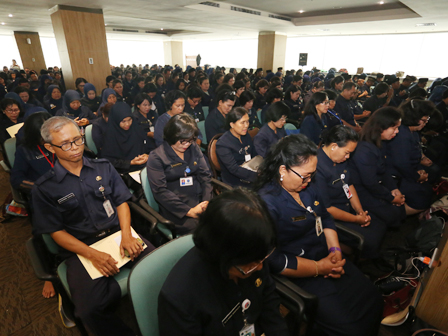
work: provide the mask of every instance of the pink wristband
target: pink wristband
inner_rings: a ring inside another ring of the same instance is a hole
[[[337,251],[342,252],[340,248],[338,247],[332,247],[328,250],[330,254],[331,253],[333,252],[334,253]]]

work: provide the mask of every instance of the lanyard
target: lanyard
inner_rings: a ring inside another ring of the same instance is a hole
[[[299,200],[301,201],[297,203],[304,209],[311,214],[312,214],[316,217],[314,218],[317,218],[317,214],[315,213],[311,207],[312,206],[305,207],[305,206],[301,200]]]
[[[42,150],[39,145],[37,146],[39,150],[53,169],[54,165],[54,152],[53,155],[52,162],[50,162],[50,161],[47,156],[46,156]]]
[[[338,116],[334,113],[332,111],[328,110],[327,112],[331,114],[333,116],[337,118],[342,125],[342,122],[339,116]]]

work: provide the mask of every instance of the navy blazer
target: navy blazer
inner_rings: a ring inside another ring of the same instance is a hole
[[[279,312],[279,300],[275,290],[275,284],[270,276],[269,269],[265,263],[262,270],[255,272],[247,278],[238,280],[238,284],[223,275],[217,265],[208,261],[201,251],[194,247],[183,256],[170,272],[159,294],[158,307],[159,327],[161,336],[172,336],[176,335],[191,336],[204,335],[225,336],[238,335],[244,324],[241,310],[234,315],[225,325],[221,322],[224,318],[236,305],[241,306],[242,300],[249,299],[251,304],[246,313],[248,322],[255,325],[256,335],[288,336],[289,334],[284,321]]]
[[[240,138],[242,142],[229,131],[227,131],[218,139],[216,146],[216,152],[221,168],[221,174],[223,182],[235,187],[238,186],[242,186],[249,187],[251,183],[255,181],[257,177],[257,173],[244,168],[240,167],[245,161],[245,155],[250,154],[253,159],[257,154],[252,139],[248,133]]]
[[[290,113],[289,118],[295,120],[300,120],[302,116],[302,111],[301,113],[303,106],[303,102],[301,97],[299,97],[297,101],[294,101],[290,99],[285,99],[284,102],[290,109]]]
[[[350,101],[339,95],[336,101],[336,106],[335,104],[334,110],[338,113],[342,120],[346,121],[348,123],[353,126],[357,126],[356,125],[354,117],[354,108]]]
[[[318,145],[321,139],[321,135],[324,129],[327,127],[324,123],[324,119],[321,119],[321,121],[316,120],[315,116],[311,115],[307,115],[302,122],[300,126],[300,133],[305,135],[317,145]]]
[[[192,108],[191,107],[187,100],[183,111],[189,114],[194,118],[196,122],[205,120],[205,117],[203,111],[202,104],[200,103],[196,105],[194,109]]]
[[[213,137],[217,134],[224,133],[226,132],[225,128],[225,118],[217,108],[216,108],[209,112],[209,113],[205,121],[205,124],[206,136],[209,142],[210,142]]]
[[[279,140],[286,136],[286,132],[284,128],[277,128],[277,134],[266,124],[262,126],[262,127],[254,138],[253,140],[256,152],[264,158],[267,154],[272,145],[276,144]]]
[[[372,205],[381,205],[380,199],[390,204],[394,198],[391,193],[392,190],[397,189],[396,183],[392,177],[392,173],[387,167],[385,162],[387,150],[387,145],[383,140],[381,149],[369,142],[364,141],[360,141],[350,161],[350,168],[353,174],[353,183],[359,195],[362,196],[364,202],[368,202]]]

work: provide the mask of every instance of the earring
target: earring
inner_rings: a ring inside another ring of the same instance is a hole
[[[280,180],[281,181],[283,181],[283,175],[281,175]]]

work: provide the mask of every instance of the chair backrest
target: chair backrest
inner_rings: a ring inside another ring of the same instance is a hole
[[[95,144],[93,140],[92,133],[93,125],[91,124],[85,128],[85,138],[87,147],[97,155],[98,155],[98,151]]]
[[[205,126],[205,121],[206,120],[197,122],[197,125],[199,129],[201,132],[203,138],[202,141],[203,144],[207,144],[208,143],[207,140]]]
[[[166,279],[174,265],[194,246],[192,235],[187,235],[173,240],[150,253],[136,264],[131,271],[128,280],[128,292],[132,302],[139,327],[143,336],[154,336],[159,335],[158,320],[158,297],[161,289]]]
[[[53,239],[50,234],[42,234],[43,241],[44,241],[47,248],[49,252],[55,255],[56,255],[59,253],[59,249],[57,244]]]
[[[4,142],[4,147],[6,155],[6,163],[10,165],[10,168],[13,168],[15,159],[16,143],[16,137],[8,139]]]
[[[252,141],[257,134],[258,134],[259,130],[259,128],[255,127],[253,129],[248,131],[248,132],[252,139]]]
[[[156,211],[159,212],[159,206],[154,197],[151,189],[147,175],[147,169],[146,167],[141,170],[140,175],[141,183],[148,205]]]
[[[217,140],[221,137],[223,133],[219,133],[221,134],[216,134],[210,141],[208,147],[208,156],[211,168],[212,168],[213,177],[216,178],[218,177],[218,174],[221,170],[220,166],[216,152],[216,146]]]
[[[204,118],[208,118],[207,117],[209,113],[209,106],[203,106],[202,108],[204,116]]]
[[[257,113],[257,118],[258,116],[259,121],[262,125],[264,124],[264,120],[262,120],[261,115],[262,109],[258,109],[256,113]]]
[[[296,126],[294,126],[294,125],[290,123],[286,123],[284,126],[284,129],[287,130],[297,130]]]

